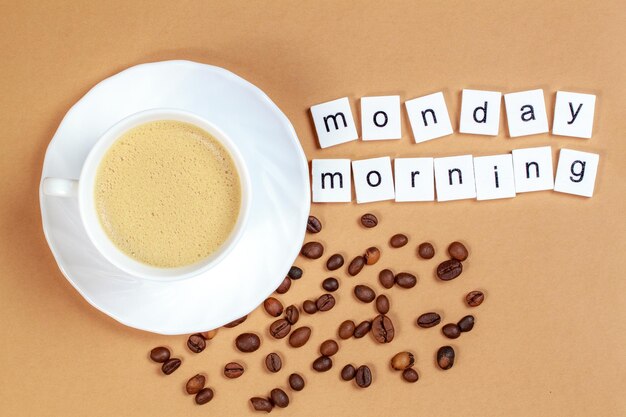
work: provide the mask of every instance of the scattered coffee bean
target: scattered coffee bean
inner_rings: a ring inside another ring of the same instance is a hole
[[[253,333],[243,333],[236,337],[235,342],[236,346],[239,351],[247,353],[256,351],[260,346],[261,342],[259,337]]]
[[[240,377],[244,372],[244,366],[236,362],[231,362],[227,364],[226,364],[223,372],[226,377],[230,379],[232,379]]]
[[[336,341],[332,339],[328,339],[321,344],[319,350],[322,356],[332,356],[338,352],[339,348],[339,346]]]
[[[163,363],[161,368],[163,373],[167,375],[171,374],[178,369],[181,364],[181,360],[177,358],[170,358]]]
[[[288,272],[287,276],[293,280],[297,280],[301,278],[303,275],[303,270],[300,268],[296,266],[292,266]]]
[[[199,353],[203,351],[206,347],[206,342],[202,335],[198,334],[193,334],[188,337],[187,345],[190,350],[195,353]]]
[[[214,397],[214,393],[212,389],[210,388],[203,388],[197,393],[195,397],[195,401],[198,405],[202,405],[207,403],[211,401]]]
[[[381,294],[376,299],[376,310],[381,314],[387,314],[389,311],[390,307],[389,300],[385,295]]]
[[[379,281],[384,288],[389,289],[395,284],[395,279],[394,275],[392,271],[388,269],[383,269],[379,274]]]
[[[418,373],[412,368],[408,368],[403,371],[402,376],[404,380],[410,383],[413,383],[418,381],[419,377]]]
[[[342,368],[341,373],[341,377],[344,381],[348,381],[353,379],[356,375],[356,371],[355,367],[351,364],[347,364]]]
[[[289,404],[289,398],[285,391],[279,388],[276,388],[271,391],[270,396],[271,399],[273,404],[278,407],[283,408],[287,407]]]
[[[323,254],[324,248],[321,243],[313,241],[308,243],[304,244],[301,250],[301,254],[305,257],[309,259],[316,259],[320,258]]]
[[[327,261],[326,265],[327,269],[332,271],[338,269],[342,266],[344,265],[344,259],[342,255],[338,254],[333,254]]]
[[[275,298],[273,297],[269,297],[264,301],[263,305],[265,310],[269,315],[273,317],[277,317],[281,315],[283,312],[283,306],[281,302]]]
[[[378,220],[376,216],[370,213],[367,213],[362,216],[361,217],[361,223],[364,227],[368,228],[372,228],[378,225]]]
[[[433,327],[437,325],[441,322],[441,318],[439,314],[434,312],[430,312],[422,314],[418,317],[417,322],[418,327],[427,328]]]
[[[369,287],[365,285],[356,285],[354,288],[354,293],[357,299],[363,302],[368,303],[372,302],[376,297],[374,290]]]
[[[326,356],[320,356],[313,362],[312,367],[315,371],[320,372],[325,372],[331,369],[332,367],[332,360],[330,357]]]
[[[372,265],[376,263],[377,263],[380,258],[380,250],[375,247],[371,247],[366,250],[366,251],[364,255],[365,261],[367,265]]]
[[[386,316],[382,314],[376,316],[372,322],[371,329],[372,334],[375,340],[379,343],[388,343],[392,341],[394,337],[395,332],[393,324],[391,320]]]
[[[280,294],[284,294],[285,293],[290,289],[291,283],[291,277],[290,279],[287,275],[276,290],[276,293]]]
[[[272,352],[266,356],[265,361],[266,368],[271,372],[274,373],[278,372],[282,367],[282,361],[280,357],[277,353]]]
[[[291,330],[291,326],[290,322],[286,319],[278,319],[271,324],[269,331],[271,336],[277,339],[283,338],[289,334]]]
[[[268,413],[272,411],[273,407],[273,406],[269,399],[260,397],[254,397],[250,399],[250,402],[255,411],[264,411]]]
[[[457,278],[462,272],[462,266],[461,262],[455,259],[450,259],[439,264],[436,271],[437,275],[440,280],[448,281]]]
[[[306,313],[311,314],[313,314],[317,312],[317,307],[316,302],[310,300],[306,300],[303,304],[303,309]]]
[[[390,246],[394,248],[399,248],[405,246],[408,242],[408,238],[406,235],[402,234],[396,234],[391,237],[391,238],[389,242]]]
[[[442,327],[442,333],[447,337],[451,339],[455,339],[459,337],[461,332],[461,331],[458,325],[454,323],[448,323]]]
[[[468,332],[472,330],[474,326],[475,321],[474,316],[470,315],[467,315],[462,318],[457,324],[461,332]]]
[[[339,337],[344,340],[352,337],[354,333],[356,327],[354,321],[350,320],[345,320],[347,321],[342,322],[339,327],[338,332]]]
[[[339,283],[337,279],[332,277],[330,277],[325,279],[322,283],[322,288],[327,291],[332,292],[336,291],[339,287]]]
[[[358,256],[353,259],[349,265],[348,270],[349,275],[354,276],[356,276],[363,268],[365,264],[365,258],[362,256]]]
[[[323,312],[332,309],[335,305],[335,299],[333,295],[331,294],[322,294],[316,301],[316,309]]]
[[[295,391],[300,391],[304,388],[305,384],[305,382],[301,375],[297,373],[292,373],[289,377],[288,381],[291,388]]]
[[[415,286],[417,282],[417,277],[414,275],[409,273],[403,272],[399,272],[395,277],[395,283],[399,286],[403,288],[407,289],[411,288]]]
[[[451,257],[459,261],[464,261],[466,260],[468,256],[468,252],[465,246],[461,243],[457,241],[455,241],[450,244],[448,248],[448,252]]]
[[[209,331],[199,333],[207,340],[210,340],[214,338],[216,335],[218,331],[218,329],[214,329]]]
[[[298,307],[294,305],[289,305],[285,310],[285,316],[284,316],[290,325],[292,325],[296,324],[299,318],[299,311]]]
[[[191,395],[196,394],[203,388],[204,388],[206,380],[205,376],[204,376],[200,374],[196,374],[196,375],[190,378],[186,384],[186,392]]]
[[[237,326],[242,323],[247,319],[247,315],[246,315],[242,317],[224,325],[223,327],[230,328],[236,327]]]
[[[421,243],[418,247],[418,256],[423,259],[429,259],[433,258],[435,254],[435,250],[432,244],[428,242],[423,242],[425,243]]]
[[[170,358],[170,352],[168,348],[160,346],[161,347],[156,347],[151,350],[150,355],[151,360],[155,362],[162,363],[166,361]]]
[[[403,370],[411,367],[414,365],[415,361],[413,353],[405,351],[406,352],[400,352],[393,356],[391,360],[391,367],[396,370]]]
[[[370,321],[363,321],[355,327],[353,335],[356,338],[361,338],[365,336],[371,330],[372,324]]]
[[[355,380],[357,385],[362,388],[370,387],[372,381],[372,377],[370,369],[365,365],[361,365],[357,370],[355,376]]]
[[[311,333],[311,327],[304,326],[297,329],[292,332],[289,338],[289,343],[293,348],[298,348],[306,344],[310,337]]]
[[[471,307],[476,307],[480,305],[481,305],[484,300],[484,293],[481,291],[472,291],[466,295],[466,303]]]
[[[308,217],[307,226],[307,232],[312,233],[312,234],[319,233],[322,229],[322,225],[320,221],[314,216],[310,216]]]
[[[455,353],[454,349],[450,346],[443,346],[438,349],[437,356],[437,363],[440,368],[444,370],[448,370],[453,366],[455,359]]]

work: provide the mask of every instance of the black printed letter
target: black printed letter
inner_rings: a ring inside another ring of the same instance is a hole
[[[530,167],[534,165],[536,172],[536,178],[539,178],[540,175],[539,170],[539,166],[537,162],[528,162],[525,164],[526,168],[526,175],[527,179],[530,179]]]
[[[415,176],[420,174],[420,171],[413,171],[411,172],[411,176],[412,188],[416,187],[415,186]]]
[[[343,177],[341,173],[340,172],[336,172],[334,173],[322,173],[321,176],[321,181],[322,189],[325,189],[325,181],[326,177],[330,177],[330,188],[333,189],[335,188],[334,181],[335,176],[338,176],[339,180],[339,188],[343,188]]]
[[[498,168],[497,165],[493,167],[494,169],[495,183],[495,187],[498,188],[499,188],[499,180],[497,168]]]
[[[572,116],[572,120],[567,122],[567,123],[571,125],[575,120],[576,119],[579,112],[580,111],[583,104],[581,103],[578,107],[576,111],[574,112],[573,106],[571,102],[569,102],[569,108]]]
[[[426,127],[428,126],[428,122],[426,116],[428,114],[430,114],[432,117],[433,121],[436,125],[437,121],[436,116],[433,110],[432,109],[428,109],[421,112],[425,128]]]
[[[458,175],[459,185],[462,185],[462,173],[460,169],[456,168],[452,169],[450,169],[448,170],[449,178],[449,185],[453,185],[453,183],[452,174],[456,172]]]
[[[380,185],[382,181],[382,178],[379,172],[375,170],[368,172],[367,177],[366,175],[366,180],[369,186],[374,187],[376,187]],[[373,173],[374,174],[377,176],[377,181],[376,183],[372,183],[370,179],[370,177]]]
[[[526,122],[531,120],[535,120],[534,110],[533,106],[529,105],[525,105],[521,107],[520,111],[522,111],[521,117],[522,121]],[[525,107],[528,110],[524,111]]]
[[[344,127],[347,127],[347,122],[345,116],[342,112],[339,112],[334,115],[330,115],[323,118],[327,132],[330,132],[328,121],[330,119],[332,120],[335,126],[335,130],[339,130],[339,126],[337,120],[338,117],[341,117],[342,121],[343,121]]]
[[[374,124],[378,127],[383,127],[386,125],[388,121],[388,117],[386,113],[382,111],[378,111],[374,114],[373,119]],[[384,118],[383,124],[382,122],[380,125],[377,121],[377,117],[378,115],[382,115]]]
[[[586,162],[580,161],[581,160],[577,160],[572,163],[572,164],[570,168],[570,171],[573,176],[570,176],[570,180],[576,183],[578,183],[582,181],[584,177],[585,169]],[[576,173],[575,171],[575,167],[576,163],[580,165],[580,169]],[[578,178],[573,178],[576,177]]]
[[[480,107],[480,106],[475,108],[473,114],[473,118],[476,123],[486,123],[487,119],[487,109],[488,103],[486,100],[484,103],[484,107]],[[483,116],[481,120],[478,119],[477,114],[479,110],[483,112]]]

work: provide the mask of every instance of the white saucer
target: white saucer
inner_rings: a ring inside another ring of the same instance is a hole
[[[82,296],[96,308],[127,326],[163,334],[185,334],[216,328],[248,313],[261,303],[282,281],[300,249],[304,236],[310,204],[308,163],[292,125],[275,104],[258,88],[230,72],[217,67],[186,61],[166,61],[135,66],[100,82],[72,107],[61,123],[46,152],[42,177],[78,178],[85,158],[98,137],[117,121],[138,111],[159,107],[178,108],[195,113],[215,123],[236,143],[249,169],[252,186],[252,199],[248,224],[238,244],[224,260],[206,273],[186,280],[163,283],[138,280],[119,270],[103,258],[89,240],[81,223],[76,199],[45,196],[39,191],[44,233],[61,271]]]

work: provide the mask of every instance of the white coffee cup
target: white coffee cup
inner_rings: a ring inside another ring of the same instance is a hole
[[[107,130],[98,140],[87,156],[78,179],[45,178],[43,182],[43,193],[49,196],[70,197],[77,198],[81,220],[90,239],[100,253],[111,263],[127,273],[140,278],[159,281],[170,281],[188,278],[204,272],[214,266],[228,254],[243,234],[249,212],[251,196],[251,189],[249,175],[242,157],[232,140],[221,130],[205,119],[192,113],[176,109],[164,109],[160,108],[143,111],[126,117]],[[240,179],[241,205],[237,221],[228,238],[217,250],[199,262],[186,266],[174,268],[158,268],[138,261],[125,254],[111,241],[101,224],[96,210],[94,193],[96,173],[103,157],[114,142],[128,130],[145,123],[159,120],[173,120],[192,124],[208,132],[224,146],[230,154],[235,164]]]

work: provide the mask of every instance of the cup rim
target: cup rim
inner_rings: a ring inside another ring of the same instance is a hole
[[[79,178],[78,191],[79,212],[89,239],[103,256],[115,266],[134,277],[153,281],[166,282],[188,279],[207,271],[216,265],[230,253],[243,234],[249,215],[251,188],[249,174],[241,154],[229,136],[208,120],[194,113],[174,108],[153,108],[128,115],[114,124],[103,133],[92,148],[84,162]],[[228,237],[218,249],[205,258],[195,263],[181,267],[167,268],[154,267],[132,258],[119,249],[112,241],[102,226],[95,207],[94,188],[98,168],[103,158],[114,143],[127,131],[142,124],[159,120],[172,120],[189,123],[207,132],[226,148],[233,160],[239,177],[241,193],[241,204],[236,222]]]

